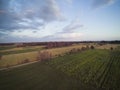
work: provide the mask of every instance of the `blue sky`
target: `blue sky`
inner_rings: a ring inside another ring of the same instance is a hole
[[[46,41],[77,41],[98,40],[120,40],[120,0],[0,0],[0,43],[11,42],[27,42]]]

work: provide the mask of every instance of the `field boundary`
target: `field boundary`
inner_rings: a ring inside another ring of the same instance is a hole
[[[16,65],[4,68],[1,68],[0,71],[11,69],[23,66],[31,64],[38,62],[41,62],[39,61],[32,61],[27,63]]]

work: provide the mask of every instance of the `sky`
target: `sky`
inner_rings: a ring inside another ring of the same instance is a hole
[[[57,41],[87,41],[92,40],[94,41],[99,40],[97,41],[104,40],[120,40],[120,0],[0,0],[0,43],[17,42],[30,42]]]

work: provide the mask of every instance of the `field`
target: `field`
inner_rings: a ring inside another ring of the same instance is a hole
[[[22,62],[26,59],[29,59],[29,61],[36,61],[36,58],[38,54],[38,50],[39,51],[43,50],[42,51],[46,50],[42,48],[45,46],[37,46],[25,47],[21,47],[17,48],[13,46],[11,47],[1,47],[0,54],[2,55],[2,59],[0,61],[0,68],[11,66],[16,65]],[[74,45],[66,47],[54,48],[50,49],[46,49],[47,51],[51,52],[53,57],[58,56],[56,55],[61,55],[69,51],[74,48],[80,48],[87,45],[83,44],[77,44],[79,45]]]
[[[52,53],[52,56],[55,57],[59,55],[64,55],[64,53],[68,52],[72,49],[74,48],[79,49],[86,46],[86,45],[91,46],[89,45],[94,45],[96,49],[110,49],[110,47],[116,48],[116,47],[120,45],[116,44],[108,44],[100,46],[98,44],[94,43],[86,43],[88,44],[84,43],[80,43],[82,44],[75,44],[70,46],[64,47],[55,48],[49,49],[44,49],[44,46],[31,46],[23,47],[7,46],[3,46],[5,47],[1,46],[0,49],[0,55],[2,55],[2,58],[0,60],[0,68],[12,66],[20,64],[25,60],[27,59],[30,61],[28,62],[36,61],[36,58],[38,54],[38,51],[42,51],[40,50],[44,51],[44,50]]]
[[[120,52],[119,48],[118,48],[114,50],[110,50],[96,49],[83,51],[72,54],[66,55],[59,57],[57,57],[49,61],[43,62],[39,62],[25,66],[20,67],[6,70],[0,71],[0,90],[99,90],[103,89],[108,90],[119,90],[120,88],[119,83],[120,85]]]
[[[92,50],[94,51],[89,50],[91,51],[86,51],[82,53],[78,53],[73,55],[61,57],[51,61],[49,64],[54,67],[60,70],[65,73],[69,76],[71,76],[83,82],[89,86],[93,86],[93,87],[105,89],[109,90],[110,89],[115,90],[119,90],[120,88],[119,86],[120,82],[120,70],[119,72],[120,66],[120,51],[114,50],[116,51],[102,50]]]
[[[20,47],[10,46],[12,47],[8,46],[6,47],[0,47],[1,51],[0,49],[0,54],[3,55],[17,54],[31,52],[40,50],[45,46],[30,46],[24,47]]]
[[[45,47],[43,46],[32,46],[22,47],[8,46],[4,47],[6,46],[2,47],[0,47],[1,51],[0,49],[0,55],[2,55],[2,57],[0,61],[0,68],[1,68],[5,67],[19,64],[25,60],[25,59],[29,59],[29,61],[35,61],[37,56],[37,52],[43,49]]]

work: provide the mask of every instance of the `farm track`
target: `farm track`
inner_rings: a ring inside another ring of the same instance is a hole
[[[31,64],[38,62],[40,61],[33,61],[31,62],[30,62],[18,65],[7,67],[9,68],[1,68],[0,71],[5,70],[11,69],[23,66]]]

